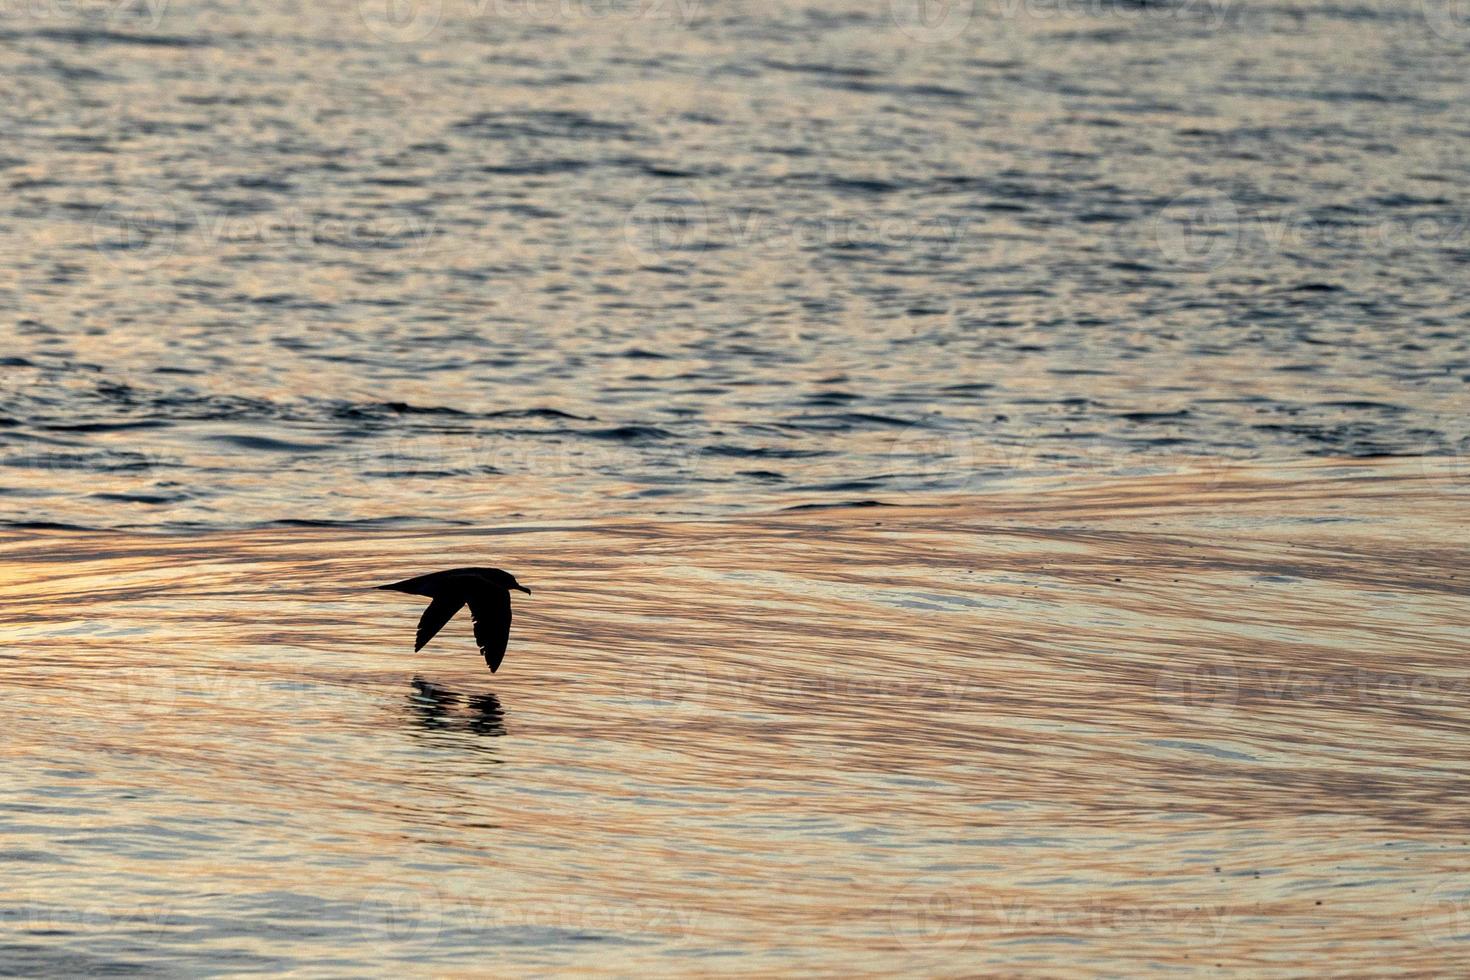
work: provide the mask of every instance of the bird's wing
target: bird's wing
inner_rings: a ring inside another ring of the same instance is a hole
[[[425,610],[419,622],[416,637],[415,653],[421,650],[464,605],[463,597],[436,597]]]
[[[474,622],[474,634],[481,653],[492,673],[496,672],[504,657],[512,618],[511,607],[508,591],[500,589],[493,589],[469,599],[469,604]]]
[[[451,570],[431,573],[394,583],[375,587],[380,590],[388,590],[423,596],[434,597],[445,591],[451,590],[457,578],[461,575],[460,570]]]

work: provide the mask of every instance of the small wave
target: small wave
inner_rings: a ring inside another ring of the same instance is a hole
[[[575,434],[590,438],[622,442],[633,442],[651,440],[665,440],[673,438],[673,434],[658,427],[646,425],[627,425],[606,429],[583,431]]]
[[[210,441],[236,446],[240,448],[257,451],[299,453],[318,452],[332,448],[323,444],[296,443],[263,436],[224,434],[209,437]]]
[[[105,530],[105,528],[63,522],[45,521],[22,521],[0,521],[0,527],[13,530],[32,530],[88,532]]]
[[[242,527],[256,529],[279,528],[318,528],[367,529],[387,527],[391,528],[444,527],[472,527],[476,522],[427,516],[396,515],[385,517],[362,519],[328,520],[322,519],[284,519],[250,523]]]
[[[482,173],[512,176],[540,176],[573,173],[588,169],[592,165],[589,161],[557,158],[557,159],[534,160],[483,166],[479,169]]]
[[[1362,400],[1346,400],[1344,401],[1329,401],[1317,403],[1323,407],[1342,408],[1360,410],[1380,411],[1391,413],[1401,413],[1407,410],[1402,406],[1381,402]]]
[[[913,420],[907,420],[871,413],[854,413],[804,416],[795,421],[784,424],[791,428],[820,431],[843,430],[855,426],[907,427],[916,424]]]
[[[82,433],[102,433],[106,432],[165,428],[169,427],[169,423],[164,421],[144,419],[118,422],[54,423],[41,424],[37,427],[50,431]]]
[[[890,507],[895,505],[882,501],[871,499],[866,500],[831,502],[819,502],[805,503],[782,508],[783,511],[800,511],[821,510],[845,508],[857,508]]]
[[[359,405],[353,404],[336,406],[331,412],[335,417],[355,419],[369,417],[381,417],[389,415],[431,415],[467,417],[468,413],[458,409],[444,406],[421,406],[396,401]]]
[[[30,32],[4,32],[0,36],[8,40],[21,40],[32,38],[84,45],[98,44],[180,48],[209,46],[211,42],[207,38],[173,35],[143,34],[94,29],[69,28],[45,28]]]
[[[26,454],[0,459],[0,465],[17,468],[24,468],[110,472],[145,471],[156,467],[178,465],[173,462],[131,451],[109,452],[67,453],[57,452]]]
[[[559,419],[583,421],[596,421],[595,417],[577,415],[556,409],[548,408],[533,408],[531,409],[516,409],[504,410],[487,413],[483,418],[536,418]]]
[[[585,113],[565,110],[519,112],[497,111],[482,112],[454,124],[452,129],[492,140],[513,140],[517,138],[578,140],[593,139],[633,140],[638,138],[637,131],[623,123],[597,119]]]
[[[761,446],[755,447],[747,447],[719,444],[706,447],[703,451],[714,455],[741,458],[804,459],[830,455],[828,451],[804,449],[787,449]]]
[[[870,195],[881,195],[890,194],[903,189],[903,185],[894,182],[875,179],[834,177],[826,180],[827,186],[842,193]]]
[[[125,503],[138,503],[150,505],[165,505],[177,503],[189,499],[189,494],[151,494],[107,492],[91,493],[87,499],[110,502]]]
[[[1134,412],[1120,413],[1114,417],[1133,422],[1158,422],[1179,421],[1190,417],[1190,412],[1185,409],[1171,412]]]
[[[804,399],[804,403],[815,407],[836,407],[848,404],[854,401],[860,400],[860,396],[850,392],[842,391],[830,391],[812,395]]]

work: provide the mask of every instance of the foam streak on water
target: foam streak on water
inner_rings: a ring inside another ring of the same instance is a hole
[[[33,531],[0,538],[8,760],[0,777],[0,958],[20,973],[400,970],[428,974],[496,968],[639,972],[1137,972],[1211,966],[1286,976],[1330,948],[1334,970],[1371,973],[1386,962],[1442,975],[1463,964],[1470,773],[1461,748],[1470,717],[1463,510],[1441,468],[1366,463],[1132,482],[1040,495],[1023,491],[929,508],[845,508],[684,523],[638,521],[434,531],[279,529],[185,537]],[[436,566],[505,564],[536,592],[518,600],[509,658],[497,677],[484,672],[464,622],[455,622],[419,657],[410,653],[416,602],[363,588]]]

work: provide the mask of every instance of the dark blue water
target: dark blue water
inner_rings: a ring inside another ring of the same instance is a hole
[[[277,521],[470,521],[521,514],[684,513],[985,490],[1019,474],[1077,475],[1214,465],[1219,460],[1465,452],[1469,235],[1465,100],[1470,27],[1452,4],[960,3],[467,2],[274,6],[136,3],[112,6],[4,6],[0,66],[9,81],[0,151],[0,516],[6,522],[112,527],[238,526]]]

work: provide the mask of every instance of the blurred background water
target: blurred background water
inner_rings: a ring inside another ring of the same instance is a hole
[[[15,1],[0,5],[0,68],[8,79],[0,154],[0,499],[4,521],[99,527],[235,527],[273,521],[474,520],[522,514],[693,513],[991,488],[1015,475],[1112,473],[1221,459],[1465,452],[1469,228],[1465,103],[1470,24],[1454,3],[1051,2],[1016,0],[766,3],[701,0],[467,0],[294,4]]]

